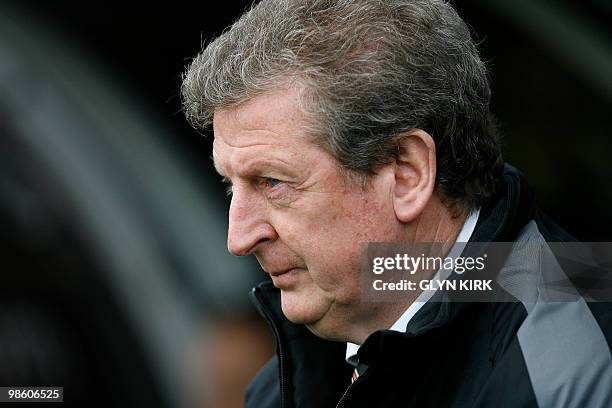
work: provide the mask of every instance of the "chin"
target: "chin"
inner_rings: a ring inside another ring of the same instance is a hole
[[[341,333],[340,327],[343,325],[334,317],[334,313],[329,313],[333,310],[331,302],[326,302],[321,298],[306,297],[302,298],[298,298],[292,294],[286,294],[281,291],[281,304],[283,313],[292,323],[305,325],[310,331],[318,337],[328,340],[335,341],[346,341],[346,333]]]
[[[309,296],[303,293],[297,293],[294,291],[287,291],[281,290],[281,306],[283,313],[290,322],[297,324],[303,324],[308,326],[315,325],[323,319],[330,307],[321,298],[314,296]]]

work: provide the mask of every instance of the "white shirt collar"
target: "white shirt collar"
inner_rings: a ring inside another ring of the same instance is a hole
[[[421,293],[417,298],[406,310],[395,323],[391,326],[389,330],[401,332],[405,332],[407,325],[412,318],[420,309],[433,295],[436,290],[428,290]],[[463,225],[461,230],[458,235],[454,245],[449,252],[448,257],[453,258],[460,256],[463,247],[455,244],[460,243],[468,242],[473,233],[480,214],[479,208],[470,212]],[[347,342],[346,353],[346,361],[355,366],[357,365],[357,355],[360,345]],[[450,271],[442,269],[436,273],[436,279],[443,279],[447,278]]]

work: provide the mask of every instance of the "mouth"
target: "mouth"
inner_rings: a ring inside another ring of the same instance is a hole
[[[272,277],[275,277],[280,276],[291,271],[291,270],[295,268],[291,268],[289,269],[277,271],[271,271],[267,273]]]
[[[296,284],[299,275],[302,269],[298,268],[293,268],[285,270],[276,272],[269,272],[274,286],[280,289],[289,289]]]

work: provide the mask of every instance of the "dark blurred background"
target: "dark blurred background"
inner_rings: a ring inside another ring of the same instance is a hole
[[[177,407],[240,407],[244,386],[273,351],[273,341],[247,301],[248,288],[264,277],[253,260],[233,258],[225,251],[227,199],[210,160],[211,137],[204,137],[188,127],[181,113],[178,92],[182,72],[203,43],[231,23],[250,2],[235,1],[220,7],[204,2],[141,3],[0,1],[0,212],[2,268],[0,291],[0,385],[64,385],[66,405]],[[500,124],[506,160],[521,169],[531,181],[541,207],[575,236],[586,241],[611,241],[612,169],[612,31],[612,3],[605,0],[569,1],[483,0],[454,2],[480,40],[480,48],[491,69],[494,89],[493,110]]]

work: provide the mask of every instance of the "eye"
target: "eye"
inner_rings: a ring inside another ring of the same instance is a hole
[[[273,188],[277,187],[278,185],[282,183],[282,181],[274,178],[265,178],[265,183],[266,183],[268,187]]]
[[[261,191],[270,196],[275,195],[282,190],[284,190],[283,185],[286,183],[283,181],[275,178],[269,177],[261,177],[258,182],[258,186]]]
[[[259,179],[258,186],[259,189],[266,199],[273,205],[284,207],[288,206],[295,198],[294,192],[295,192],[291,182],[271,177],[263,177]]]

